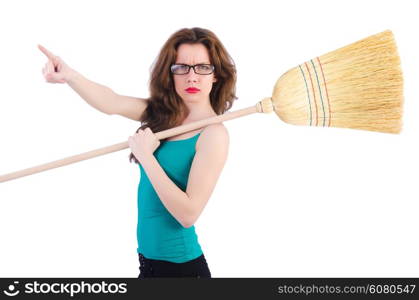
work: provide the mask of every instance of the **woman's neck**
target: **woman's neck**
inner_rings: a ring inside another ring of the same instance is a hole
[[[188,123],[208,118],[212,117],[217,115],[212,108],[209,103],[204,107],[200,107],[196,106],[191,108],[190,106],[189,109],[189,113],[187,117],[185,119],[183,123]]]

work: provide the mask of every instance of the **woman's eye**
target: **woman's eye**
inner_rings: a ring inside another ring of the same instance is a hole
[[[181,65],[177,67],[178,70],[183,71],[187,70],[188,68],[188,67],[184,65]]]
[[[175,65],[172,67],[172,71],[176,73],[182,73],[187,72],[188,68],[188,66],[182,65]]]
[[[199,65],[197,66],[199,70],[206,71],[210,70],[210,67],[206,65]]]

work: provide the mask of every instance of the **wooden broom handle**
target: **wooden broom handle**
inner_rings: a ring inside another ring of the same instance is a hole
[[[159,140],[204,127],[208,125],[218,123],[258,112],[263,113],[268,113],[273,110],[271,98],[265,98],[254,106],[212,117],[176,127],[155,133],[156,136]],[[74,163],[80,161],[125,149],[129,147],[128,142],[124,142],[97,149],[47,163],[0,176],[0,182],[3,182],[40,172]]]

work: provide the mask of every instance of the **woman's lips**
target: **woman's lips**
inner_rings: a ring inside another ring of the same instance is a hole
[[[189,88],[185,90],[186,92],[191,93],[196,93],[200,91],[199,89],[195,88]]]

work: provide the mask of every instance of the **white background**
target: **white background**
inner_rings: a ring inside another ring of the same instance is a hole
[[[203,27],[212,30],[222,41],[235,61],[238,69],[237,99],[231,111],[247,107],[270,95],[278,76],[307,60],[390,28],[396,36],[405,80],[404,128],[400,135],[344,129],[295,126],[284,123],[274,115],[255,114],[226,122],[231,141],[228,160],[211,199],[195,226],[213,277],[302,277],[419,276],[418,209],[419,192],[417,188],[419,112],[417,82],[418,78],[419,24],[413,1],[207,1],[4,1],[0,2],[0,175],[124,141],[139,127],[140,123],[118,116],[110,116],[93,109],[66,84],[46,84],[41,71],[47,59],[36,47],[39,42],[89,79],[110,87],[119,94],[148,98],[148,83],[150,67],[162,45],[172,33],[184,27]],[[129,149],[0,184],[0,277],[44,276],[49,277],[135,277],[139,274],[136,239],[138,166],[128,162]]]

